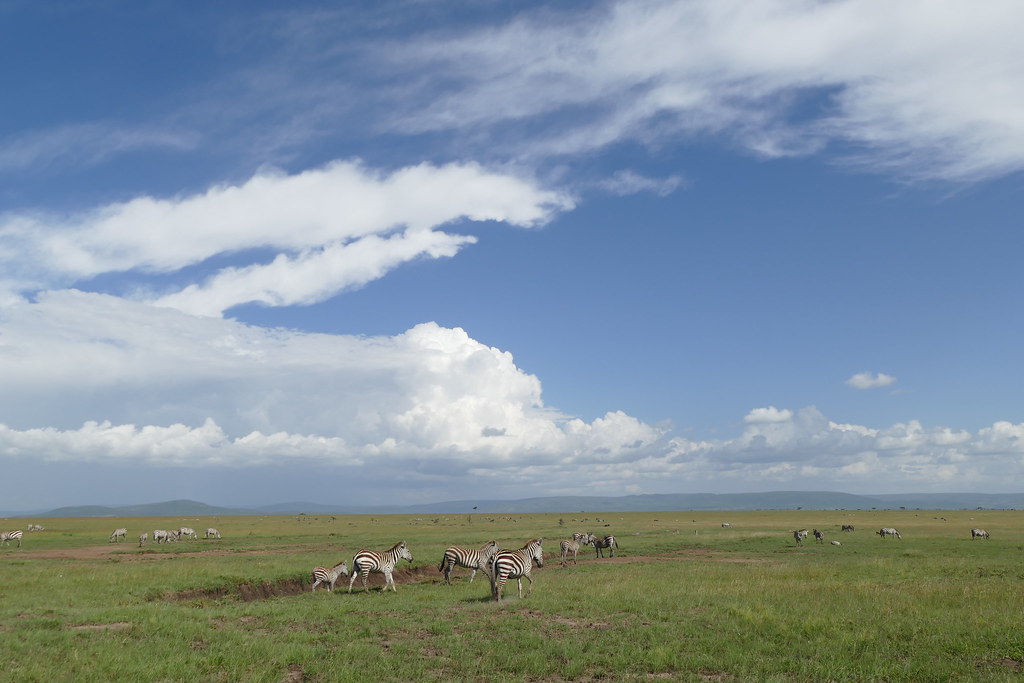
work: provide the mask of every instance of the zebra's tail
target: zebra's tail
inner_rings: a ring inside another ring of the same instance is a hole
[[[438,566],[438,571],[441,572],[443,571],[447,557],[442,557],[442,559]]]

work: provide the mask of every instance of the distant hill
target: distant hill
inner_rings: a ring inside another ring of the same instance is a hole
[[[94,505],[66,507],[32,515],[12,514],[8,516],[59,517],[196,517],[245,515],[334,514],[484,514],[643,511],[699,511],[758,510],[917,509],[944,510],[969,509],[1024,509],[1024,493],[994,494],[968,493],[856,495],[838,492],[775,491],[771,492],[732,494],[653,494],[612,497],[604,496],[572,496],[531,498],[519,500],[465,500],[403,506],[367,506],[302,502],[283,503],[248,509],[220,507],[189,500],[179,500],[141,505],[121,506]]]

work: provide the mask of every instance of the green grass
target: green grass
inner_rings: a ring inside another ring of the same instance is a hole
[[[1019,615],[1024,612],[1023,513],[1011,511],[794,511],[790,512],[683,512],[486,516],[375,516],[226,517],[217,519],[45,519],[46,531],[26,534],[24,548],[0,548],[0,636],[5,664],[0,681],[203,681],[478,680],[887,681],[1018,681],[1024,672],[1024,639],[1020,638]],[[453,586],[442,586],[436,567],[447,544],[477,547],[494,537],[506,548],[543,535],[548,556],[543,569],[536,569],[532,594],[520,601],[511,583],[500,606],[490,600],[486,576],[468,584],[468,571],[457,569]],[[398,585],[398,593],[347,591],[344,578],[334,593],[308,591],[310,568],[350,559],[362,547],[385,549],[400,539],[408,541],[422,580]],[[225,538],[155,546],[106,543],[111,529],[124,525],[136,539],[140,531],[183,526],[219,528]],[[616,534],[622,545],[616,560],[594,560],[594,551],[584,545],[579,566],[559,567],[557,540],[576,530]],[[294,593],[247,601],[240,598],[246,584],[266,583]],[[827,543],[795,546],[789,530],[802,527],[824,529]],[[896,525],[904,540],[881,539],[871,531]],[[989,529],[992,540],[970,540],[972,525]],[[855,533],[839,533],[839,524],[856,524]]]

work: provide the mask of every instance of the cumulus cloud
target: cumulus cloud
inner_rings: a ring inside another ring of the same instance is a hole
[[[588,153],[626,140],[656,146],[680,137],[711,134],[727,136],[756,153],[770,157],[813,153],[836,141],[854,147],[847,161],[912,177],[967,181],[1013,172],[1024,167],[1024,93],[1016,86],[1024,53],[1015,31],[1024,19],[1024,5],[1008,0],[978,4],[949,1],[913,0],[896,6],[876,0],[842,0],[824,3],[805,0],[635,0],[600,4],[588,12],[552,17],[550,11],[525,14],[503,26],[388,45],[390,64],[420,64],[422,84],[432,97],[392,123],[395,128],[409,132],[456,129],[501,130],[507,140],[527,120],[546,132],[525,147],[519,139],[508,148],[540,156]]]
[[[861,372],[854,375],[846,380],[846,384],[857,389],[870,389],[888,386],[894,384],[897,380],[895,377],[882,373]]]
[[[273,262],[228,266],[206,280],[156,298],[156,303],[199,314],[216,315],[236,304],[254,301],[274,305],[316,302],[379,277],[401,263],[419,257],[449,257],[476,238],[450,234],[437,228],[457,220],[498,221],[525,227],[536,226],[574,205],[570,197],[509,174],[491,172],[473,163],[441,165],[420,164],[383,175],[351,160],[292,175],[266,170],[240,185],[214,187],[201,194],[167,199],[144,197],[100,207],[71,217],[28,213],[0,215],[0,265],[6,270],[8,287],[25,290],[71,284],[110,272],[173,273],[221,254],[240,258],[259,249],[278,253]]]

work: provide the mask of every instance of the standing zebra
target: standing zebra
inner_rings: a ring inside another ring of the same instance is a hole
[[[852,525],[848,525],[844,524],[841,528],[843,532],[854,532],[855,530],[854,526]]]
[[[580,546],[580,542],[576,540],[561,540],[560,544],[561,556],[561,563],[563,567],[567,565],[567,556],[571,553],[574,564],[577,564],[577,556]]]
[[[450,578],[452,570],[456,565],[472,570],[469,584],[473,582],[477,570],[482,569],[486,571],[490,560],[500,549],[496,541],[492,540],[477,550],[469,549],[458,546],[451,546],[446,549],[443,557],[438,567],[438,571],[444,571],[444,583],[450,585]]]
[[[169,534],[167,530],[158,529],[153,531],[153,539],[155,543],[159,544],[168,542],[169,538]]]
[[[389,550],[383,553],[369,550],[361,550],[354,555],[352,571],[348,593],[351,593],[355,579],[361,574],[362,587],[367,591],[367,575],[372,572],[384,574],[386,580],[382,592],[390,585],[393,591],[397,593],[392,573],[398,561],[402,558],[412,563],[413,557],[405,541],[398,543]]]
[[[602,538],[599,538],[592,534],[589,534],[589,543],[593,545],[596,551],[596,557],[603,557],[602,548],[609,548],[611,557],[615,557],[615,548],[620,546],[613,535],[608,535]]]
[[[326,568],[322,566],[315,567],[312,571],[312,577],[313,581],[311,591],[315,591],[316,587],[321,584],[325,584],[331,593],[336,582],[341,575],[348,575],[347,563],[343,561],[330,568]]]
[[[214,528],[208,528],[205,534],[205,538],[209,539],[210,538],[215,538],[220,539],[221,535],[219,531]]]
[[[139,537],[139,547],[142,547],[148,540],[148,532],[143,532]]]
[[[813,529],[813,534],[817,542],[822,543],[824,542],[824,533],[817,529]]]
[[[586,544],[590,541],[588,541],[590,534],[587,532],[574,532],[572,535],[572,540],[578,542]]]
[[[880,537],[884,539],[887,535],[891,535],[896,537],[901,540],[901,534],[897,529],[893,528],[881,528],[877,533]]]
[[[126,540],[127,534],[127,529],[122,527],[115,529],[108,539],[108,542],[112,541],[117,542],[122,538]]]
[[[183,537],[186,538],[190,538],[197,541],[197,535],[194,529],[187,527],[181,527],[177,532],[179,538]]]
[[[808,534],[807,529],[793,530],[792,533],[795,540],[798,545],[801,545],[803,540]]]
[[[973,528],[971,531],[972,541],[976,538],[982,538],[989,539],[990,537],[989,533],[983,529]]]
[[[0,532],[0,545],[5,545],[9,546],[9,542],[12,540],[17,540],[19,549],[21,547],[23,532],[20,530],[14,530],[7,532]]]
[[[499,551],[493,558],[493,573],[491,577],[492,595],[496,601],[501,602],[501,593],[507,580],[511,578],[516,578],[518,583],[519,597],[522,598],[522,586],[521,582],[524,577],[530,582],[527,596],[532,589],[531,569],[535,561],[538,567],[543,567],[543,552],[542,548],[543,538],[528,541],[521,549],[512,551],[508,550]]]

